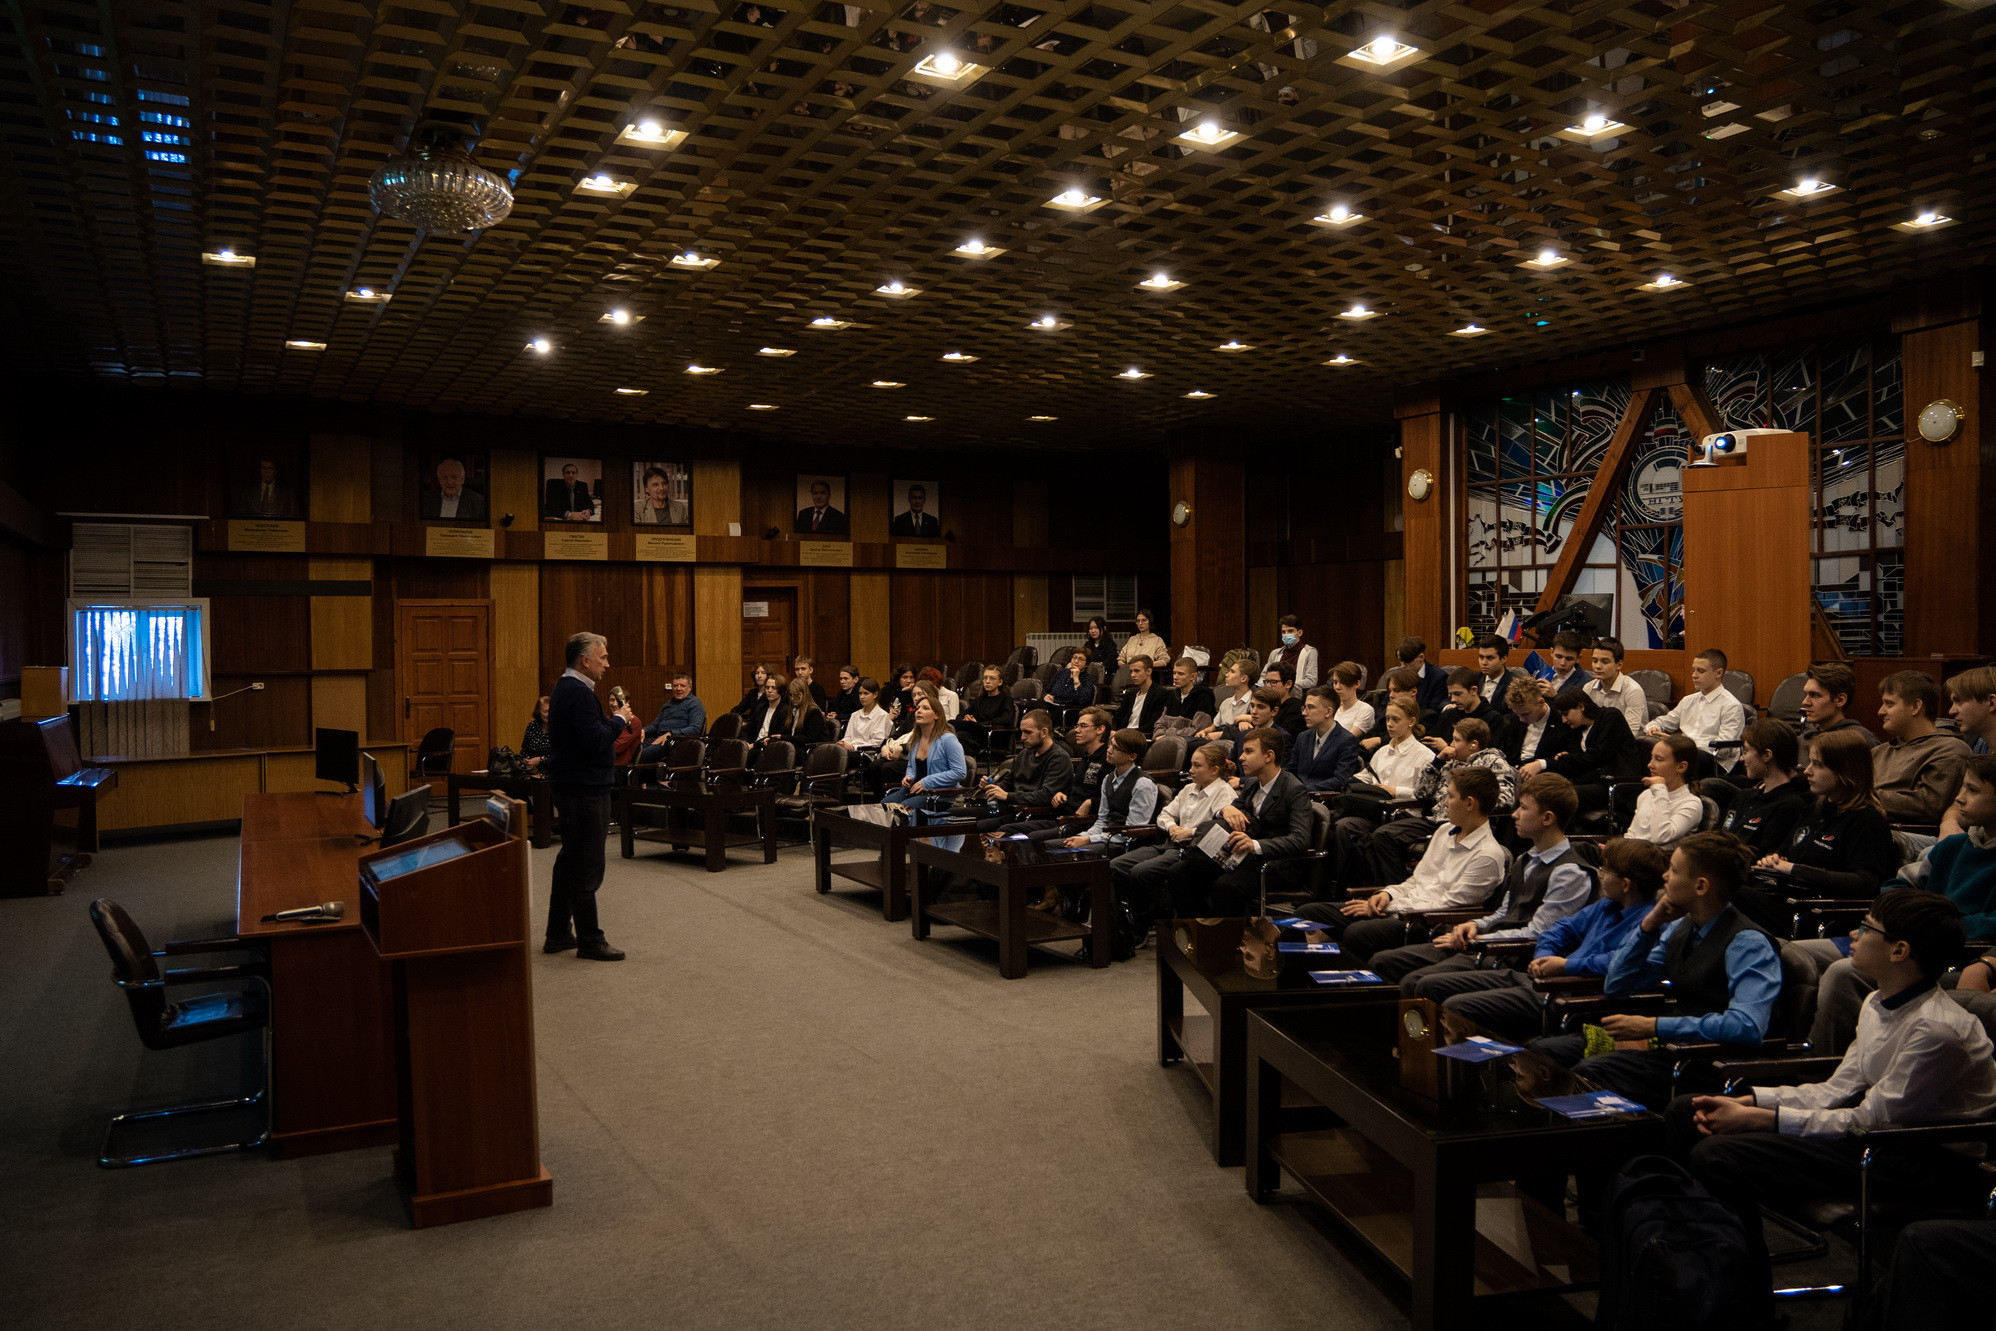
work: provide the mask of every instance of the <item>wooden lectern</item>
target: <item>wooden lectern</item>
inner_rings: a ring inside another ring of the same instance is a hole
[[[1725,458],[1710,466],[1685,466],[1682,475],[1684,548],[1683,569],[1687,647],[1694,652],[1711,645],[1727,651],[1730,668],[1751,672],[1756,682],[1756,702],[1765,707],[1782,678],[1804,669],[1811,658],[1812,544],[1811,448],[1808,434],[1786,433],[1748,436],[1746,455]]]
[[[423,1228],[552,1204],[552,1179],[539,1161],[529,942],[526,810],[518,801],[492,801],[507,811],[505,827],[485,816],[360,858],[361,923],[379,956],[392,965],[394,1035],[400,1087],[398,1173],[414,1227]]]

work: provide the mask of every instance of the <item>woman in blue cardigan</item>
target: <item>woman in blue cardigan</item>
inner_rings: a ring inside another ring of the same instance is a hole
[[[940,808],[942,802],[926,792],[960,788],[968,775],[964,752],[943,715],[938,697],[926,686],[918,685],[914,692],[914,726],[905,739],[905,769],[898,788],[889,789],[881,802],[905,804],[915,811],[915,822],[927,821],[922,815]],[[938,839],[939,846],[956,838]]]

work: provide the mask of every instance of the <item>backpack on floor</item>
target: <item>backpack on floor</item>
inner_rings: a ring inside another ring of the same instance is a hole
[[[1603,1205],[1600,1253],[1601,1284],[1596,1326],[1614,1331],[1735,1331],[1749,1326],[1756,1309],[1765,1310],[1767,1293],[1753,1286],[1767,1277],[1752,1270],[1739,1217],[1700,1185],[1680,1164],[1662,1156],[1643,1156],[1630,1161],[1608,1187]]]

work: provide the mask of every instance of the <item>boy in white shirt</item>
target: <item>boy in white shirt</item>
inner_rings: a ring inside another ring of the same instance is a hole
[[[1626,650],[1618,639],[1604,637],[1596,640],[1590,653],[1594,678],[1582,687],[1602,708],[1614,708],[1622,712],[1632,735],[1641,734],[1648,723],[1647,697],[1640,685],[1621,672]]]
[[[1730,770],[1740,756],[1737,748],[1714,754],[1713,743],[1738,741],[1742,737],[1746,722],[1744,706],[1723,684],[1728,660],[1723,652],[1715,648],[1703,651],[1693,658],[1691,677],[1694,691],[1682,698],[1672,710],[1649,723],[1641,730],[1654,738],[1677,732],[1689,737],[1699,750],[1707,754],[1719,770]]]
[[[1154,822],[1164,836],[1117,856],[1109,865],[1118,891],[1126,900],[1147,908],[1178,861],[1185,847],[1236,798],[1236,792],[1226,779],[1230,765],[1226,746],[1216,742],[1202,745],[1193,754],[1189,768],[1190,779],[1157,814]]]
[[[1653,842],[1667,849],[1698,829],[1703,819],[1703,800],[1686,782],[1698,751],[1694,741],[1682,734],[1671,734],[1658,739],[1653,745],[1643,789],[1635,804],[1634,816],[1625,834],[1630,839]]]

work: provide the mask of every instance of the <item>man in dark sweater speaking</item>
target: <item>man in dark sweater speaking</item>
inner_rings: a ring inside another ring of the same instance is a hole
[[[540,769],[549,777],[562,831],[562,845],[554,866],[544,953],[555,953],[575,947],[579,959],[619,962],[626,954],[609,946],[597,920],[596,893],[603,879],[614,773],[613,742],[638,720],[627,704],[608,716],[593,691],[610,667],[605,637],[586,631],[574,634],[566,643],[567,668],[552,692],[548,725],[551,748]]]

